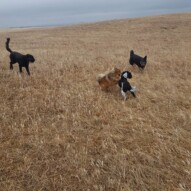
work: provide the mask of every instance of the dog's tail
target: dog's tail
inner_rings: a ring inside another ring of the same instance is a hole
[[[131,88],[130,92],[136,92],[137,90],[136,86],[131,86]]]
[[[130,56],[133,55],[134,55],[134,51],[132,49],[130,52]]]
[[[137,90],[135,86],[131,86],[131,90],[130,91],[134,98],[136,98],[136,94],[135,93]]]
[[[99,82],[103,79],[105,75],[103,74],[99,74],[97,77],[97,81]]]
[[[10,54],[12,51],[9,47],[10,38],[7,38],[7,40],[5,44],[6,44],[6,48],[8,52],[9,50]]]

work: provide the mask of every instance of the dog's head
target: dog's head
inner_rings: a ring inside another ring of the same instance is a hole
[[[26,57],[28,61],[29,62],[34,63],[35,61],[35,59],[32,55],[28,54],[27,53]]]
[[[147,61],[147,56],[145,56],[145,57],[141,59],[140,64],[140,66],[143,70],[145,68]]]
[[[131,72],[127,71],[125,71],[121,73],[121,77],[126,78],[127,80],[127,78],[131,79],[132,77],[132,76]]]
[[[115,67],[108,73],[108,78],[113,81],[117,81],[116,82],[120,79],[121,72],[120,69],[119,69]]]

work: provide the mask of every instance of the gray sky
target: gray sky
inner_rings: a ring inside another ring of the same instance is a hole
[[[38,26],[62,25],[71,24],[100,21],[105,20],[124,18],[140,17],[145,16],[172,13],[187,12],[191,12],[191,0],[0,0],[0,28],[13,27]]]

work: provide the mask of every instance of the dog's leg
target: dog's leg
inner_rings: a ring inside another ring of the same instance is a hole
[[[21,74],[22,72],[22,67],[23,66],[19,65],[19,70]]]
[[[134,95],[132,96],[136,98],[136,96],[134,92],[131,92],[131,94]]]
[[[29,75],[30,75],[29,66],[26,66],[26,70],[28,74]]]
[[[127,96],[125,92],[121,89],[121,93],[124,98],[125,101],[127,98]]]
[[[10,69],[13,70],[13,65],[11,61],[10,64]]]

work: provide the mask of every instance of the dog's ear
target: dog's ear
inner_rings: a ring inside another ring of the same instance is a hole
[[[144,60],[147,61],[147,56],[146,57],[145,55]]]

